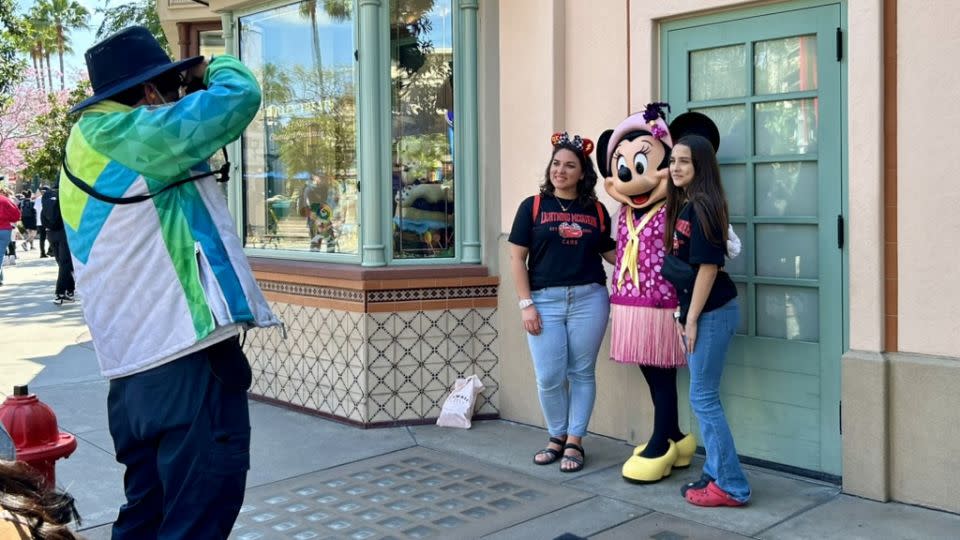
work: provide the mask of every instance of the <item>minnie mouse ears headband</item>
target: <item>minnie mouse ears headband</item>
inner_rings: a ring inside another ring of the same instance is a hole
[[[551,137],[551,144],[555,147],[563,145],[568,145],[574,147],[585,157],[589,156],[594,148],[594,143],[589,139],[576,135],[571,139],[566,131],[554,133]]]

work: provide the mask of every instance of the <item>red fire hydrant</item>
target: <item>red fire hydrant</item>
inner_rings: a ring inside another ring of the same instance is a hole
[[[14,386],[13,395],[8,397],[0,407],[0,420],[4,425],[15,445],[17,460],[25,462],[44,476],[47,487],[55,488],[55,460],[62,458],[66,458],[76,450],[77,442],[73,435],[59,432],[56,416],[51,408],[39,400],[36,395],[29,394],[28,386]]]

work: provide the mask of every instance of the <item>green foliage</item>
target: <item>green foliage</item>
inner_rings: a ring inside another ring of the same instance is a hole
[[[26,166],[22,174],[25,178],[37,178],[44,182],[56,182],[58,178],[66,142],[73,124],[77,121],[78,115],[68,113],[69,109],[88,97],[90,92],[89,82],[84,81],[71,91],[66,102],[61,104],[53,95],[49,96],[51,108],[49,112],[36,118],[35,122],[42,132],[47,134],[44,145],[35,150],[25,152]]]
[[[104,0],[104,6],[97,9],[97,13],[102,14],[104,18],[96,33],[96,38],[99,40],[127,27],[137,25],[146,27],[157,40],[167,53],[171,53],[170,47],[161,26],[157,10],[157,0],[138,0],[110,6],[110,0]]]
[[[21,25],[14,13],[15,5],[12,0],[0,0],[0,100],[5,99],[16,85],[23,77],[26,64],[17,54],[19,50],[18,44],[22,31]]]

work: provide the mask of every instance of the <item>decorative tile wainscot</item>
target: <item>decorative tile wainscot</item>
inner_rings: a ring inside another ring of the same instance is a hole
[[[438,418],[442,404],[457,378],[477,374],[485,387],[478,400],[475,418],[499,417],[497,294],[498,278],[486,276],[486,268],[474,266],[366,269],[324,264],[278,262],[251,259],[261,289],[286,327],[286,338],[276,328],[250,331],[244,344],[254,375],[251,393],[258,398],[287,405],[365,427],[431,422]]]

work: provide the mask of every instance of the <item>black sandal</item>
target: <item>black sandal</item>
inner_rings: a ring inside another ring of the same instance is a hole
[[[553,463],[562,457],[562,451],[547,447],[535,453],[533,460],[536,465],[548,465]],[[562,446],[563,447],[566,441],[555,437],[550,437],[548,442]],[[543,461],[539,461],[535,458],[540,455],[546,455],[550,456],[550,459]]]
[[[578,451],[581,455],[580,457],[567,455],[565,453],[562,455],[560,471],[566,473],[578,472],[584,468],[585,452],[581,446],[573,443],[566,443],[563,448],[563,450],[572,449]],[[568,468],[562,468],[563,460],[566,460],[574,463],[576,467]]]

